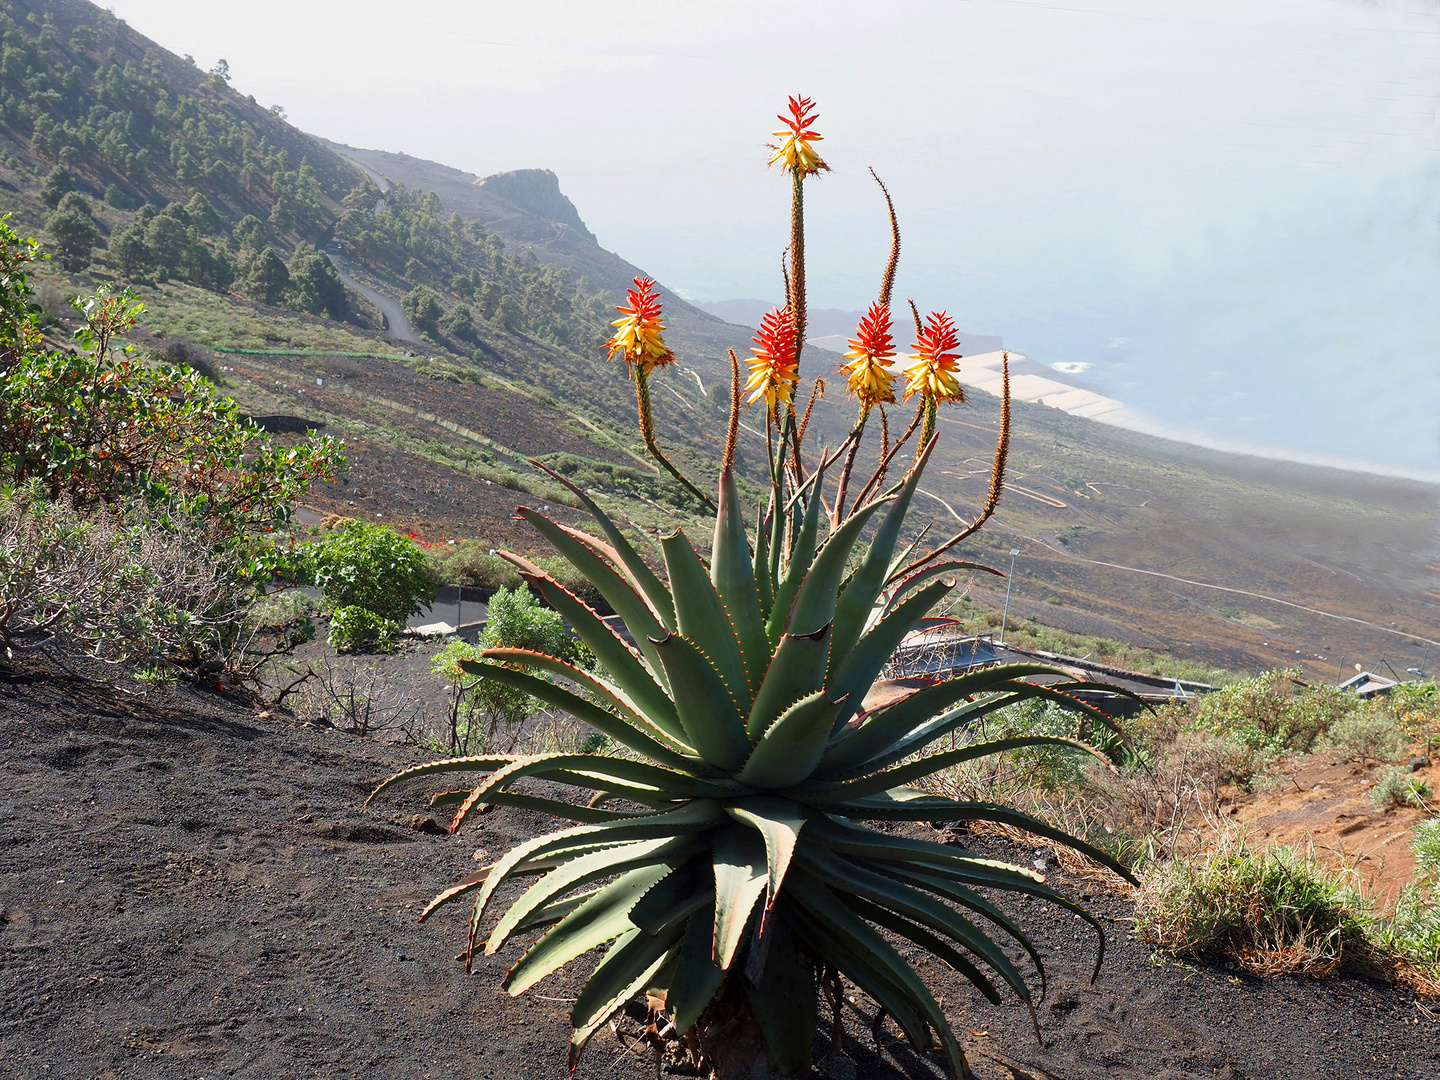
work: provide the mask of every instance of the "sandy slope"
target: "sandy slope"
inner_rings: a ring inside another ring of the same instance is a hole
[[[480,852],[493,854],[543,825],[537,818],[501,811],[483,816],[470,834],[455,838],[412,829],[411,818],[425,808],[419,791],[396,797],[362,818],[357,809],[368,787],[407,759],[398,749],[263,717],[212,694],[161,689],[137,700],[62,677],[0,683],[0,1074],[20,1080],[44,1077],[562,1077],[570,978],[554,978],[518,1002],[496,990],[511,952],[480,963],[471,979],[452,960],[463,932],[460,913],[417,926],[414,913],[434,892],[468,872]],[[1440,1074],[1440,1036],[1406,993],[1358,982],[1254,981],[1217,970],[1154,966],[1147,950],[1126,936],[1128,905],[1089,880],[1057,878],[1065,890],[1088,899],[1111,931],[1112,947],[1101,982],[1087,984],[1094,940],[1075,919],[1040,905],[1002,901],[1036,935],[1050,970],[1050,993],[1039,1009],[1046,1045],[1036,1046],[1023,1006],[989,1006],[937,965],[917,962],[955,1023],[980,1076],[990,1078],[1432,1078]],[[940,1076],[934,1056],[918,1057],[886,1031],[877,1046],[863,997],[848,1014],[845,1050],[863,1077]],[[582,1077],[653,1076],[650,1063],[626,1057],[608,1035],[584,1059]]]

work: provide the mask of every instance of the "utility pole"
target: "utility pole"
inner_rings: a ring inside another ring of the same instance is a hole
[[[1019,553],[1019,549],[1011,549],[1009,553],[1011,557],[1010,569],[1007,578],[1007,587],[1002,618],[1002,624],[1000,632],[1000,644],[1005,644],[1005,631],[1008,619],[1008,611],[1015,564],[1015,560]]]

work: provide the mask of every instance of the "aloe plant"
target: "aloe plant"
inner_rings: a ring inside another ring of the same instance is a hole
[[[576,488],[603,535],[585,535],[523,507],[519,512],[589,579],[624,621],[638,647],[630,647],[595,612],[537,566],[513,555],[525,578],[571,625],[604,665],[605,679],[544,654],[496,648],[466,670],[522,689],[594,726],[630,752],[622,755],[475,756],[440,760],[405,770],[380,783],[374,795],[413,777],[486,772],[475,786],[436,794],[432,806],[455,806],[454,830],[481,804],[522,806],[577,823],[531,840],[433,900],[421,918],[463,898],[473,901],[466,958],[545,929],[509,972],[504,987],[515,995],[597,946],[610,946],[573,1008],[572,1066],[590,1037],[637,993],[662,999],[681,1035],[694,1027],[730,982],[749,1000],[778,1072],[791,1076],[808,1068],[818,1009],[817,979],[824,968],[842,974],[872,997],[921,1049],[937,1039],[955,1076],[968,1073],[964,1057],[939,1005],[881,929],[930,951],[998,1003],[1001,985],[1031,1004],[1030,984],[993,935],[1017,942],[1043,975],[1039,954],[1021,930],[981,889],[1023,893],[1055,903],[1087,921],[1105,943],[1099,923],[1034,872],[939,842],[895,837],[860,824],[865,821],[999,821],[1069,845],[1128,877],[1126,870],[1104,853],[1012,808],[936,797],[914,784],[941,769],[1022,746],[1085,744],[1052,736],[1009,738],[926,754],[931,745],[995,709],[1030,698],[1049,698],[1107,720],[1066,693],[1080,686],[1064,670],[1040,665],[1002,665],[939,681],[868,712],[863,701],[895,647],[954,585],[944,577],[974,565],[945,561],[895,581],[897,540],[924,464],[924,455],[897,490],[860,507],[819,543],[820,483],[797,505],[793,546],[776,561],[763,526],[749,544],[731,470],[721,476],[712,556],[708,567],[682,530],[662,539],[667,586],[592,499]],[[556,781],[592,795],[576,803],[515,789],[525,777]],[[879,527],[856,567],[845,573],[861,532],[874,517]],[[501,912],[502,885],[537,878]],[[506,665],[517,664],[563,676],[575,690]]]
[[[893,245],[880,296],[857,332],[845,371],[859,406],[857,423],[835,454],[806,467],[803,441],[811,410],[794,410],[805,319],[801,182],[827,168],[814,151],[813,103],[797,97],[774,155],[794,176],[787,306],[765,317],[744,393],[764,404],[771,487],[769,502],[747,533],[733,468],[742,396],[739,362],[732,351],[731,407],[708,563],[681,529],[660,539],[664,580],[590,496],[555,473],[596,519],[595,535],[567,527],[523,506],[518,512],[593,585],[629,631],[625,637],[538,566],[518,555],[505,554],[595,654],[601,675],[538,652],[497,647],[460,666],[569,712],[618,743],[617,754],[482,755],[441,760],[404,770],[381,783],[371,797],[412,778],[479,772],[478,781],[432,796],[433,807],[454,807],[453,832],[483,805],[516,806],[552,814],[574,825],[530,840],[433,899],[420,918],[461,900],[471,902],[466,962],[537,934],[503,984],[515,996],[596,947],[606,950],[572,1008],[571,1069],[593,1034],[639,994],[724,1077],[748,1075],[763,1045],[777,1074],[794,1077],[809,1069],[822,989],[838,1012],[842,976],[869,995],[919,1049],[941,1048],[953,1076],[970,1075],[964,1055],[937,1001],[894,943],[908,941],[954,969],[994,1003],[1005,989],[1034,1009],[1030,979],[1002,945],[1019,946],[1044,983],[1040,954],[991,894],[1020,892],[1069,910],[1096,930],[1098,972],[1105,939],[1098,921],[1032,871],[944,843],[883,833],[865,822],[996,822],[1067,844],[1129,879],[1127,871],[1104,853],[1012,807],[938,797],[917,784],[941,770],[1007,750],[1048,745],[1099,753],[1078,740],[1034,735],[956,745],[948,738],[994,710],[1029,699],[1054,700],[1108,726],[1108,718],[1069,693],[1090,687],[1061,669],[1031,663],[991,667],[914,688],[873,692],[886,661],[967,571],[986,568],[941,557],[992,515],[1001,495],[1010,429],[1008,376],[989,498],[973,523],[919,558],[901,532],[930,454],[938,405],[962,402],[954,328],[942,311],[917,326],[905,397],[919,396],[915,417],[901,437],[891,440],[884,405],[894,405],[889,303],[900,236],[888,194]],[[670,361],[653,284],[639,278],[608,348],[623,355],[638,385]],[[873,473],[847,511],[844,495],[871,412],[881,415],[882,438]],[[918,428],[917,451],[902,481],[885,489],[886,470]],[[534,779],[570,786],[579,797],[566,800],[521,782]],[[827,465],[844,458],[831,500],[824,497]],[[648,394],[638,396],[642,429],[650,430]]]

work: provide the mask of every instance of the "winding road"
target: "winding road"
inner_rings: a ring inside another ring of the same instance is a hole
[[[329,255],[339,277],[343,284],[374,304],[381,311],[386,323],[385,335],[392,340],[421,346],[425,344],[411,326],[399,301],[386,296],[359,282],[345,270],[343,257],[332,251]]]

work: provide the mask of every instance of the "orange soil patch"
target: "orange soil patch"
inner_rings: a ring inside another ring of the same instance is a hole
[[[1428,815],[1417,807],[1374,807],[1368,795],[1378,769],[1337,762],[1329,755],[1313,755],[1296,760],[1284,789],[1238,797],[1230,811],[1231,819],[1245,825],[1256,846],[1285,845],[1304,847],[1313,844],[1316,857],[1330,866],[1354,868],[1364,891],[1383,909],[1393,906],[1403,885],[1414,878],[1414,862],[1410,846],[1412,829]],[[1432,787],[1440,786],[1440,769],[1432,765],[1417,769],[1415,777],[1429,781]]]

